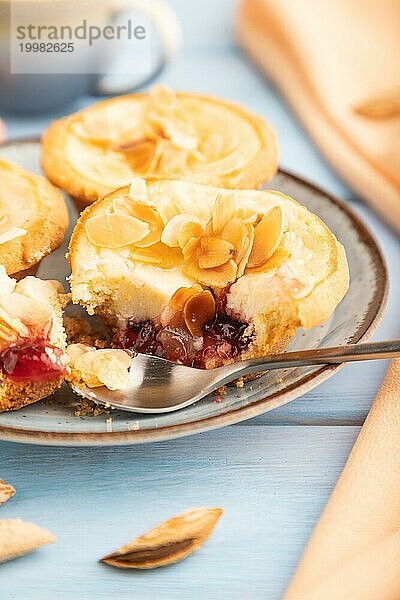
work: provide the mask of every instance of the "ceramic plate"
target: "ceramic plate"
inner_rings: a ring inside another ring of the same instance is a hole
[[[78,401],[66,385],[53,397],[18,411],[0,414],[0,439],[49,445],[110,445],[143,443],[188,435],[238,422],[271,410],[296,398],[318,385],[334,374],[341,366],[300,368],[271,372],[254,381],[248,383],[241,389],[231,388],[222,400],[210,396],[189,407],[176,412],[159,415],[146,415],[113,411],[111,415],[74,417],[74,409]],[[350,289],[330,320],[323,325],[310,331],[300,331],[292,343],[291,350],[344,344],[370,339],[381,319],[387,294],[387,272],[384,259],[374,238],[365,226],[346,205],[294,175],[281,171],[267,187],[284,192],[298,200],[322,218],[345,246],[351,273]],[[32,171],[40,172],[39,162],[40,148],[38,140],[14,142],[0,147],[0,156],[15,162]],[[68,243],[40,263],[38,276],[57,279],[65,283],[69,270],[64,256]],[[77,212],[71,200],[67,198],[73,225],[77,217]]]

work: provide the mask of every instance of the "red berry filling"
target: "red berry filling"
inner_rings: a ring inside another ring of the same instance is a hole
[[[0,353],[0,371],[9,379],[15,382],[30,381],[35,382],[39,381],[42,382],[56,379],[65,374],[66,370],[63,360],[63,355],[62,350],[49,344],[45,339],[39,338],[31,340],[25,339],[15,343],[11,344]]]
[[[227,360],[238,358],[251,342],[251,336],[246,335],[247,323],[240,322],[225,314],[217,314],[203,326],[202,337],[193,337],[184,326],[177,326],[169,325],[163,328],[160,323],[153,321],[146,321],[138,323],[131,323],[126,329],[119,332],[113,337],[113,346],[125,349],[131,349],[141,353],[159,356],[182,364],[199,368],[206,368],[207,362],[211,361],[220,366]]]

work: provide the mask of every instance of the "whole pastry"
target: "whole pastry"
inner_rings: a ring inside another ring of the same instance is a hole
[[[178,92],[157,86],[148,93],[123,96],[98,103],[82,111],[52,123],[43,136],[42,165],[47,176],[51,181],[85,204],[89,204],[119,187],[129,184],[134,177],[158,179],[170,178],[229,188],[257,188],[275,174],[277,167],[277,152],[274,133],[264,120],[236,104],[208,96]]]
[[[22,276],[25,271],[35,268],[42,259],[62,244],[68,225],[68,211],[62,193],[44,178],[28,171],[13,163],[0,159],[0,265],[4,266],[8,274],[18,278]]]
[[[89,313],[101,315],[114,334],[113,346],[157,355],[192,366],[210,368],[233,361],[283,350],[300,327],[310,328],[321,324],[330,316],[348,289],[349,273],[344,249],[329,229],[318,217],[284,194],[275,191],[229,190],[179,181],[136,180],[130,186],[115,191],[82,212],[71,239],[69,256],[72,270],[71,286],[73,302],[83,304]]]

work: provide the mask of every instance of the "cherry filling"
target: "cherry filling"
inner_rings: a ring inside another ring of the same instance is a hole
[[[34,382],[39,381],[49,381],[57,378],[65,374],[66,370],[62,357],[63,355],[62,350],[49,344],[45,339],[39,338],[31,340],[25,339],[9,345],[7,348],[0,352],[0,371],[9,379],[15,382],[30,381]]]
[[[141,353],[159,356],[182,364],[204,369],[209,361],[213,361],[213,364],[221,365],[227,360],[237,358],[247,348],[251,341],[251,336],[246,335],[247,323],[240,322],[225,314],[218,313],[204,325],[201,337],[193,337],[185,326],[172,324],[162,327],[160,323],[153,321],[146,321],[138,323],[131,323],[126,329],[119,332],[113,337],[113,346],[118,348],[131,349]]]

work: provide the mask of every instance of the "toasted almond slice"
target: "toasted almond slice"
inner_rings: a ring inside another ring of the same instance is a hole
[[[237,278],[241,277],[244,273],[251,253],[254,241],[254,227],[250,223],[246,224],[247,234],[243,245],[241,251],[236,258],[236,261],[238,265],[238,269]]]
[[[206,236],[201,238],[200,245],[201,249],[201,253],[198,259],[198,264],[201,269],[208,269],[221,266],[228,262],[233,255],[235,249],[234,245],[229,242],[217,237],[210,237]]]
[[[137,200],[126,198],[115,198],[113,202],[114,210],[118,210],[119,209],[124,213],[147,224],[149,228],[148,234],[135,242],[135,245],[139,247],[148,247],[160,241],[162,231],[164,224],[157,210],[153,207]]]
[[[214,317],[216,309],[215,300],[212,294],[209,290],[205,290],[190,297],[185,304],[183,313],[186,325],[188,329],[193,336],[198,336],[201,334],[203,327],[207,321]]]
[[[125,569],[150,569],[160,567],[180,561],[199,549],[210,536],[223,512],[222,508],[200,508],[187,511],[165,522],[143,535],[136,538],[112,553],[103,557],[101,561],[112,566]]]
[[[12,294],[0,296],[0,305],[8,314],[13,319],[18,320],[28,327],[44,328],[52,323],[53,313],[51,306],[41,301],[30,298],[18,292],[13,292]]]
[[[202,286],[196,284],[191,287],[181,287],[177,289],[169,301],[169,305],[174,311],[179,312],[184,310],[185,305],[189,299],[198,293],[202,291]]]
[[[224,228],[222,234],[223,239],[231,243],[235,248],[235,260],[238,265],[242,262],[244,257],[249,255],[249,250],[250,240],[254,239],[253,227],[251,225],[244,222],[240,218],[235,218],[230,221],[227,224]],[[250,250],[251,252],[251,245]]]
[[[14,332],[18,335],[22,337],[27,337],[29,333],[28,328],[22,323],[20,319],[15,318],[11,317],[6,309],[1,306],[1,300],[4,296],[0,300],[0,321],[2,324],[2,328],[7,330],[8,329]]]
[[[235,217],[236,209],[236,201],[235,197],[231,194],[224,193],[226,194],[218,194],[214,206],[212,216],[212,227],[214,234],[218,235],[222,233],[222,231],[229,221]]]
[[[185,248],[189,241],[193,238],[199,238],[203,235],[204,231],[204,226],[202,222],[196,222],[192,220],[192,221],[182,224],[178,233],[177,238],[178,243],[181,248]]]
[[[200,247],[200,238],[196,237],[191,237],[188,241],[183,247],[182,245],[182,254],[185,261],[191,260],[191,259],[195,257]]]
[[[9,519],[7,520],[0,520],[0,563],[8,561],[25,554],[29,553],[46,544],[52,543],[56,541],[56,537],[46,530],[34,524],[17,519]]]
[[[155,85],[150,89],[149,94],[149,106],[150,110],[154,109],[158,112],[165,113],[169,113],[174,107],[176,103],[176,96],[174,91],[168,86],[159,84],[161,85]]]
[[[271,258],[267,262],[263,264],[259,267],[250,268],[246,267],[246,272],[276,272],[291,256],[290,252],[281,246],[280,246]]]
[[[23,236],[27,234],[27,230],[21,228],[16,227],[11,229],[0,234],[0,245],[12,240]]]
[[[0,479],[0,505],[5,504],[16,492],[15,488],[11,485]]]
[[[66,349],[66,353],[68,361],[72,366],[79,357],[88,352],[92,352],[96,350],[94,347],[86,344],[78,343],[73,344],[69,344]]]
[[[234,260],[230,259],[228,262],[221,266],[210,269],[200,269],[196,261],[193,259],[183,265],[183,272],[190,277],[203,285],[215,288],[222,288],[236,280],[237,276],[237,266]]]
[[[99,350],[96,350],[92,364],[94,372],[102,384],[111,390],[118,390],[125,389],[130,384],[129,370],[131,363],[131,358],[124,350],[114,349],[103,349]]]
[[[255,227],[253,247],[247,265],[249,268],[258,267],[267,262],[273,255],[277,249],[283,237],[285,222],[283,210],[281,206],[275,206],[267,213],[263,217],[259,223]]]
[[[203,231],[202,221],[193,215],[181,213],[170,219],[163,229],[161,240],[163,243],[170,247],[183,247],[185,243],[181,245],[180,241],[184,241],[187,243],[188,240],[193,237],[200,237]],[[182,228],[185,228],[185,233],[181,235]]]
[[[88,219],[85,225],[86,233],[90,242],[99,247],[114,248],[119,248],[127,245],[134,244],[143,239],[150,233],[150,227],[146,222],[125,214],[107,213],[95,216]]]
[[[142,202],[147,203],[149,199],[148,194],[146,182],[143,178],[135,178],[131,183],[129,189],[129,196]]]
[[[133,259],[149,264],[158,266],[165,269],[174,268],[182,262],[182,257],[181,252],[177,249],[168,247],[160,243],[156,243],[150,247],[142,248],[136,247],[132,253]]]
[[[172,144],[179,148],[187,150],[195,150],[199,144],[198,136],[195,132],[191,130],[188,124],[183,121],[179,121],[178,119],[168,119],[164,121],[163,128],[165,134],[170,140]]]
[[[0,318],[0,342],[10,342],[15,341],[18,337],[19,334],[4,321]]]

